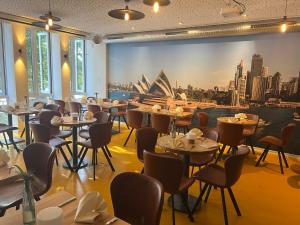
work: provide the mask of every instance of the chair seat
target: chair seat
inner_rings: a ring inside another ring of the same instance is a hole
[[[82,142],[78,142],[78,145],[82,146],[86,148],[92,148],[93,147],[90,139]]]
[[[211,164],[206,167],[202,169],[201,169],[193,175],[194,178],[202,181],[209,184],[215,185],[219,187],[226,187],[226,180],[225,169],[222,167],[215,164]]]
[[[212,154],[191,154],[190,157],[190,163],[188,163],[192,166],[196,166],[200,167],[205,165],[209,163],[214,160],[214,155]]]
[[[177,121],[176,122],[176,126],[179,127],[184,127],[192,125],[192,122],[191,121],[183,120],[179,120]]]
[[[49,140],[49,144],[54,147],[61,147],[67,144],[73,143],[71,141],[67,141],[61,138],[57,137],[54,137]]]
[[[79,131],[79,136],[84,139],[86,139],[86,140],[90,138],[89,131],[85,129],[83,129]]]
[[[52,134],[52,136],[58,137],[61,138],[65,139],[63,138],[67,138],[71,136],[72,136],[72,130],[59,130],[59,131]]]
[[[178,190],[178,193],[180,193],[188,189],[194,182],[195,181],[194,178],[192,178],[182,177]]]
[[[18,128],[17,127],[13,127],[5,124],[0,124],[0,133],[1,133],[9,131],[17,130]]]
[[[271,136],[266,136],[262,138],[259,141],[264,144],[276,146],[281,147],[283,146],[282,140],[277,137]]]

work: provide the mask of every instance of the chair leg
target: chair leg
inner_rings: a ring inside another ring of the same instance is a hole
[[[63,149],[62,148],[61,146],[59,149],[68,167],[71,171],[73,171],[72,167]]]
[[[94,160],[93,167],[93,176],[94,182],[96,179],[95,175],[96,171],[96,161],[97,153],[97,149],[93,149],[93,162]]]
[[[5,209],[1,209],[0,212],[0,217],[3,217],[5,214],[6,210]]]
[[[283,159],[287,169],[288,167],[289,169],[289,166],[284,152],[282,148],[280,148],[280,149],[282,156]]]
[[[85,148],[85,149],[81,158],[80,159],[80,160],[76,169],[75,172],[79,172],[77,171],[79,170],[82,163],[84,159],[86,154],[87,154],[88,148]]]
[[[228,188],[228,191],[233,204],[235,209],[238,216],[241,216],[241,213],[236,200],[234,196],[233,192],[231,188]]]
[[[73,154],[71,149],[69,145],[70,144],[66,144],[66,146],[71,157],[73,157]]]
[[[78,157],[79,159],[84,151],[84,148],[83,145],[79,152]]]
[[[0,146],[3,147],[3,144],[0,139]]]
[[[194,222],[194,218],[193,217],[190,209],[188,204],[187,197],[182,194],[181,193],[181,198],[184,205],[187,211],[188,215],[189,218],[191,222]]]
[[[227,151],[227,154],[229,154],[232,149],[232,147],[231,145]]]
[[[141,174],[144,174],[144,166],[142,170],[141,169]]]
[[[7,149],[9,149],[9,146],[7,140],[6,135],[7,134],[3,133],[4,141]]]
[[[206,183],[203,188],[199,195],[198,199],[197,199],[195,204],[192,210],[192,214],[193,214],[202,200],[203,195],[205,194],[206,190],[207,189],[209,185]]]
[[[22,138],[25,132],[25,128],[23,128],[23,129],[20,136]]]
[[[129,139],[134,129],[135,128],[132,128],[124,144],[124,148],[126,146]]]
[[[108,147],[109,146],[104,146],[107,152],[108,155],[110,155],[108,156],[112,158],[111,152],[110,151]]]
[[[125,115],[122,115],[122,117],[128,129],[130,129],[126,119]]]
[[[174,197],[175,196],[171,195],[172,207],[172,219],[173,225],[175,225],[175,215],[174,202]]]
[[[225,225],[228,225],[227,211],[226,206],[225,197],[224,188],[221,188],[221,194],[223,209],[224,219]]]
[[[111,161],[109,157],[106,152],[105,148],[103,146],[102,149],[106,159],[108,162],[110,166],[112,171],[114,172],[115,170]]]
[[[269,148],[264,155],[262,161],[264,162],[266,158],[269,151]]]
[[[253,154],[255,155],[254,145],[253,144],[252,137],[248,137],[250,138],[248,140]]]
[[[224,151],[226,147],[226,145],[223,145],[217,158],[215,161],[215,164],[221,159]]]
[[[257,162],[255,166],[257,166],[255,167],[259,166],[260,162],[265,159],[263,158],[266,157],[266,156],[268,152],[268,147],[266,147],[260,156],[260,157]]]
[[[57,153],[55,153],[55,158],[56,164],[58,167],[58,160]]]
[[[194,166],[192,166],[191,175],[192,177],[194,170]]]
[[[281,152],[279,151],[278,150],[278,154],[279,162],[280,166],[281,174],[284,174],[282,162],[281,156]]]
[[[118,126],[119,132],[120,134],[120,128],[121,130],[120,125],[121,121],[121,117],[119,115],[118,120]]]
[[[209,185],[205,198],[204,202],[207,203],[209,196],[211,191],[212,185]]]

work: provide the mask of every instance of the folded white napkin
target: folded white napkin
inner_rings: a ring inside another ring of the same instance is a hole
[[[54,116],[51,120],[51,124],[56,125],[62,123],[62,118],[58,116]]]
[[[44,105],[42,103],[38,103],[34,108],[38,110],[39,110],[43,109]]]
[[[192,134],[192,135],[196,137],[194,138],[200,138],[203,134],[203,133],[200,129],[196,128],[191,129],[188,133],[188,134]]]
[[[247,115],[244,113],[237,113],[239,114],[235,114],[235,118],[243,120],[241,119],[247,119]]]
[[[114,100],[113,103],[113,105],[118,105],[119,103],[119,101],[118,100]]]
[[[10,161],[10,157],[8,155],[6,151],[2,150],[0,150],[0,167],[6,166],[9,161]]]
[[[161,106],[156,104],[157,105],[152,106],[152,110],[155,111],[161,110]]]
[[[184,110],[183,109],[182,107],[176,107],[175,111],[176,111],[177,114],[182,114]]]
[[[91,120],[94,116],[92,112],[88,111],[87,110],[84,114],[84,119],[87,120]]]
[[[78,207],[76,213],[75,218],[75,222],[82,223],[93,223],[96,218],[96,217],[101,216],[103,217],[107,215],[107,205],[102,195],[98,192],[91,192],[86,194],[80,199]]]

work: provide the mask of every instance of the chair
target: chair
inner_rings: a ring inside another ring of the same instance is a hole
[[[109,152],[108,147],[107,147],[111,139],[111,137],[112,123],[107,123],[101,124],[97,123],[99,124],[94,124],[89,127],[89,133],[90,139],[82,142],[78,142],[78,145],[82,146],[84,148],[80,151],[79,155],[82,156],[77,169],[76,172],[77,172],[89,148],[93,150],[92,159],[94,180],[96,179],[95,176],[95,168],[97,160],[97,151],[100,147],[103,151],[104,155],[110,166],[112,171],[114,172],[115,170],[111,162],[107,152]]]
[[[176,119],[175,123],[176,125],[176,129],[180,130],[183,129],[183,132],[186,133],[189,131],[189,127],[192,125],[193,115],[179,119]],[[195,113],[194,112],[195,110],[193,108],[187,107],[182,109],[184,110],[182,111],[187,112]]]
[[[44,125],[50,128],[51,132],[51,136],[55,136],[64,139],[69,137],[72,136],[72,131],[70,130],[61,130],[60,131],[59,126],[55,126],[51,124],[51,119],[55,116],[61,117],[61,114],[57,111],[50,110],[48,111],[44,111],[40,112],[38,116],[39,118],[39,122]]]
[[[88,104],[87,107],[87,111],[92,112],[94,114],[101,111],[102,109],[100,105],[94,104]]]
[[[128,102],[124,100],[120,100],[119,103],[120,104],[126,104],[125,106],[119,107],[117,108],[117,112],[112,112],[112,119],[113,117],[112,121],[114,122],[117,117],[118,119],[118,127],[120,133],[120,128],[121,118],[122,118],[126,125],[129,130],[128,122],[127,124],[126,116],[128,107]]]
[[[165,154],[160,154],[144,151],[143,155],[144,159],[144,174],[148,176],[152,177],[156,179],[162,183],[165,192],[171,194],[172,206],[172,213],[173,225],[175,225],[175,220],[174,197],[175,194],[180,194],[189,216],[190,220],[193,221],[193,217],[188,205],[186,196],[184,194],[188,189],[194,182],[194,178],[189,178],[184,176],[184,162],[179,158],[175,155]]]
[[[219,135],[219,142],[223,145],[217,158],[216,161],[217,162],[220,160],[225,150],[226,146],[228,146],[230,147],[228,151],[229,152],[232,148],[234,153],[235,152],[237,151],[237,147],[242,143],[243,135],[243,124],[227,123],[219,122],[219,120],[217,124],[217,128]]]
[[[164,193],[162,184],[158,181],[148,176],[131,172],[126,172],[118,175],[114,178],[111,184],[110,189],[113,207],[115,216],[133,225],[159,225],[160,223],[161,214],[164,200]]]
[[[54,160],[55,155],[55,151],[49,144],[41,143],[34,143],[29,145],[25,148],[23,152],[23,156],[25,163],[26,168],[28,173],[32,175],[33,179],[31,184],[32,188],[33,194],[36,200],[39,200],[40,196],[47,192],[51,186],[52,180],[52,171]],[[24,184],[23,180],[19,179],[14,182],[10,182],[2,183],[0,187],[1,198],[0,199],[0,216],[4,216],[6,210],[12,207],[16,207],[17,210],[22,203]]]
[[[189,165],[193,167],[192,168],[191,174],[193,174],[194,168],[195,167],[199,167],[199,169],[203,166],[204,166],[213,161],[215,156],[215,153],[204,154],[202,153],[193,153],[191,154],[190,155],[190,161]],[[203,133],[203,137],[213,140],[217,142],[218,140],[218,133],[215,129],[204,127],[202,127],[201,130]]]
[[[254,125],[249,126],[245,126],[243,130],[243,137],[245,141],[245,145],[248,146],[250,146],[253,154],[255,154],[255,152],[253,144],[253,140],[252,140],[256,132],[259,120],[259,116],[254,114],[246,114],[247,118],[247,119],[256,121],[256,124]]]
[[[273,146],[277,148],[279,161],[280,164],[281,174],[284,174],[281,157],[281,155],[287,168],[289,168],[289,166],[284,152],[284,148],[289,142],[294,130],[296,126],[297,125],[293,123],[289,123],[289,124],[281,129],[281,137],[269,136],[265,136],[258,141],[266,145],[265,149],[264,150],[256,164],[256,168],[260,163],[260,162],[265,160],[269,151],[271,146]]]
[[[60,106],[56,104],[46,104],[44,108],[49,110],[58,111],[59,113],[60,109]]]
[[[21,152],[20,151],[16,144],[17,144],[14,139],[13,136],[12,132],[15,130],[19,130],[17,129],[19,128],[11,126],[1,123],[0,124],[0,134],[3,134],[4,141],[7,148],[7,149],[9,148],[9,144],[12,144],[13,144],[13,145],[17,152]],[[9,139],[10,142],[11,140],[11,143],[9,143],[7,139],[6,134],[8,135]],[[0,139],[0,146],[3,147],[3,144]],[[22,139],[19,140],[22,141]],[[11,138],[10,136],[11,134]]]
[[[136,130],[137,149],[137,157],[139,161],[143,163],[144,162],[143,157],[143,152],[144,150],[152,152],[155,152],[155,148],[157,141],[158,135],[158,131],[157,133],[156,129],[149,127],[145,127]],[[141,172],[142,174],[144,171],[144,167]]]
[[[126,146],[129,139],[134,129],[138,129],[142,127],[143,117],[143,113],[138,111],[130,110],[128,111],[127,112],[128,124],[131,129],[129,135],[128,135],[126,140],[124,144],[124,146]]]
[[[67,157],[63,149],[63,146],[67,146],[67,145],[72,143],[71,141],[67,141],[61,138],[57,137],[51,137],[50,130],[50,128],[42,124],[36,123],[31,123],[30,126],[31,130],[32,130],[35,142],[46,143],[50,144],[53,147],[57,149],[61,152],[63,157],[69,168],[71,168],[71,166]],[[57,155],[55,155],[56,161],[57,166],[58,164],[58,162]],[[71,156],[72,156],[72,152],[69,152]]]
[[[63,115],[68,115],[69,113],[66,109],[66,105],[65,101],[61,100],[53,100],[54,102],[54,104],[59,105],[59,112]]]
[[[69,105],[70,113],[78,113],[79,117],[81,117],[82,111],[82,107],[81,103],[77,102],[69,102]]]
[[[161,114],[152,113],[151,116],[151,126],[157,130],[160,135],[164,134],[168,134],[170,133],[170,129],[169,128],[171,120],[170,116]]]
[[[199,120],[199,128],[203,127],[207,127],[208,123],[209,117],[208,113],[204,112],[199,112],[198,111],[197,116]]]
[[[243,163],[245,158],[249,152],[249,148],[245,146],[239,147],[238,154],[229,156],[225,161],[224,167],[219,166],[215,164],[211,164],[205,167],[198,172],[194,174],[194,178],[206,183],[198,198],[193,208],[192,212],[194,213],[199,204],[202,200],[202,198],[207,190],[208,190],[206,198],[206,202],[212,186],[216,187],[221,189],[221,195],[222,199],[223,211],[225,225],[228,225],[227,211],[226,206],[224,189],[228,190],[230,197],[233,203],[238,216],[242,216],[241,215],[239,208],[234,196],[233,192],[231,188],[239,179],[242,173]]]
[[[105,98],[104,97],[103,102],[110,102],[108,103],[112,102],[112,99],[106,98]]]

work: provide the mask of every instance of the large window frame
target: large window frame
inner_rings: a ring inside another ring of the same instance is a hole
[[[51,48],[51,42],[50,33],[40,29],[28,28],[26,31],[26,46],[27,64],[28,86],[28,92],[31,97],[47,97],[52,95],[52,83]]]
[[[78,38],[74,38],[70,40],[69,45],[69,55],[71,74],[71,88],[72,94],[85,94],[86,92],[86,43],[84,39]]]
[[[6,75],[5,60],[4,45],[3,28],[3,24],[1,20],[0,21],[0,98],[4,99],[5,98],[7,97],[7,92]],[[1,101],[0,103],[1,105]]]

